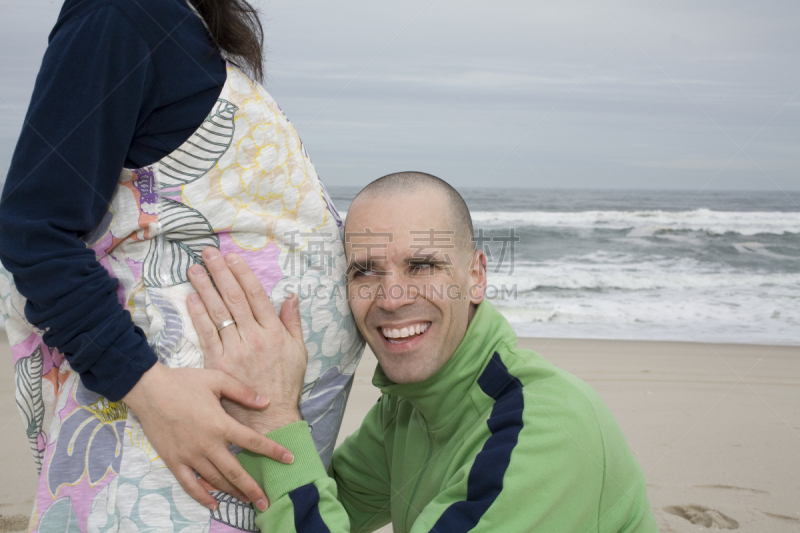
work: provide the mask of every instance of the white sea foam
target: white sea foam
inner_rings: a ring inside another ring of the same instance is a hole
[[[516,285],[519,293],[523,293],[545,288],[575,290],[605,290],[610,289],[633,290],[674,289],[678,290],[701,289],[722,289],[731,290],[739,288],[766,287],[800,288],[800,273],[739,271],[727,266],[703,263],[690,258],[638,258],[630,254],[607,254],[595,253],[570,260],[546,261],[533,263],[517,261],[512,273],[507,266],[494,273],[490,264],[489,279],[494,284]]]
[[[704,263],[691,258],[647,257],[643,259],[627,253],[595,252],[581,256],[562,258],[558,261],[518,262],[512,274],[489,273],[490,285],[504,289],[490,291],[490,296],[521,335],[587,338],[620,338],[666,340],[685,340],[793,344],[800,344],[800,273],[739,270],[729,265]]]
[[[583,338],[599,338],[669,340],[685,340],[774,344],[800,344],[800,307],[796,303],[800,297],[800,289],[789,295],[780,291],[744,290],[739,289],[728,293],[712,290],[662,290],[589,294],[579,291],[566,294],[542,293],[494,302],[520,335]]]
[[[472,213],[473,224],[477,227],[518,227],[525,226],[559,228],[630,230],[628,237],[645,237],[659,232],[678,231],[701,231],[711,234],[737,233],[743,235],[774,234],[778,235],[800,233],[800,212],[749,212],[715,211],[707,209],[698,209],[689,211],[664,211],[660,210],[640,211],[600,211],[560,212],[536,211],[519,212],[505,211],[477,211]]]

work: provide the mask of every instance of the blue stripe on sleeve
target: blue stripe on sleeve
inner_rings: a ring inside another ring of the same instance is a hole
[[[320,497],[317,487],[312,483],[300,487],[288,493],[294,508],[295,528],[298,533],[330,533],[329,529],[322,519],[318,506]]]
[[[465,532],[475,527],[482,517],[502,491],[504,476],[509,466],[511,455],[523,426],[523,410],[524,406],[521,382],[514,376],[510,374],[496,351],[478,381],[483,392],[495,400],[491,415],[487,421],[491,435],[485,442],[482,449],[477,455],[469,473],[466,500],[456,502],[446,509],[430,532],[443,533]]]

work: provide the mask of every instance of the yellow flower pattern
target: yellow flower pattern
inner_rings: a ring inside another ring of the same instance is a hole
[[[229,72],[229,77],[238,79],[228,84],[228,94],[220,96],[231,101],[244,103],[234,122],[234,133],[231,146],[212,169],[201,178],[183,186],[183,202],[203,213],[217,232],[228,231],[239,248],[251,251],[262,249],[273,240],[279,248],[296,251],[304,248],[310,232],[320,229],[326,222],[328,214],[316,173],[302,146],[298,134],[266,91],[248,79]]]

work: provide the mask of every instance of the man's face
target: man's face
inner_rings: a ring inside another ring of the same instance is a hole
[[[385,374],[395,383],[414,383],[426,380],[438,371],[450,358],[463,338],[471,316],[470,305],[481,302],[485,283],[483,252],[470,253],[456,237],[447,197],[441,192],[422,187],[415,192],[387,197],[381,194],[367,194],[355,200],[348,211],[345,244],[348,260],[348,299],[357,325],[375,354]]]

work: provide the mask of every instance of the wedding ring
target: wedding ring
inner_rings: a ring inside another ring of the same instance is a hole
[[[217,330],[220,331],[226,327],[227,327],[236,323],[236,321],[232,318],[231,318],[217,325]]]

